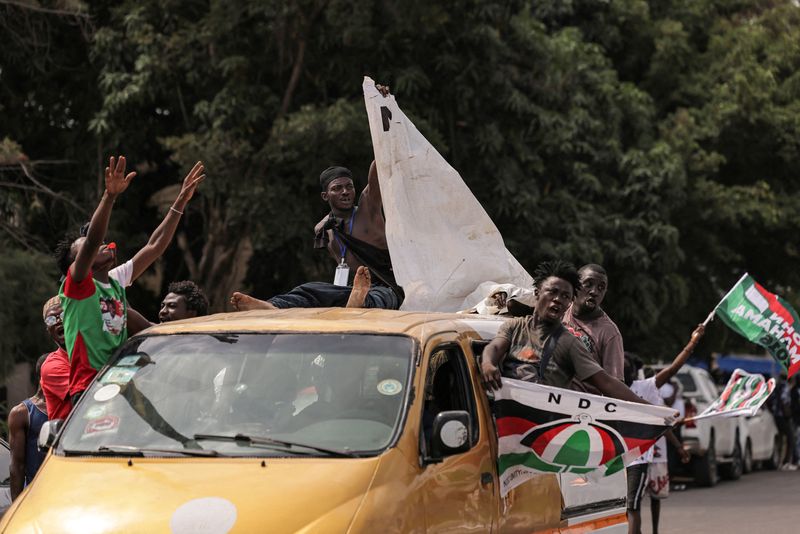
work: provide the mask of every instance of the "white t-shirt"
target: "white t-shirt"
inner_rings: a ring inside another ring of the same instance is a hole
[[[681,418],[685,417],[685,404],[683,398],[677,395],[671,407],[679,413],[679,417]],[[672,384],[666,383],[658,389],[662,399],[666,399],[674,394],[675,388]]]
[[[655,382],[655,376],[647,379],[634,381],[630,387],[631,391],[644,400],[654,405],[663,406],[664,402],[660,395]],[[662,436],[653,447],[652,447],[641,456],[629,465],[633,465],[646,463],[666,461],[666,438]],[[654,459],[654,449],[659,448],[663,452],[658,459]]]
[[[680,418],[684,418],[686,414],[685,401],[681,398],[677,398],[674,402],[671,407],[678,412]]]
[[[133,265],[132,259],[116,267],[109,272],[109,277],[114,279],[124,288],[130,287],[132,283]]]

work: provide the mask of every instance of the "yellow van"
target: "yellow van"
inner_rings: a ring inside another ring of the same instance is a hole
[[[480,383],[476,355],[502,324],[502,319],[460,315],[348,309],[296,309],[278,311],[223,314],[155,326],[129,340],[98,376],[63,425],[55,420],[46,424],[39,441],[52,449],[35,479],[4,516],[0,530],[10,533],[201,533],[568,532],[626,532],[624,475],[594,485],[567,475],[541,475],[500,498],[496,460],[496,438],[488,400]]]

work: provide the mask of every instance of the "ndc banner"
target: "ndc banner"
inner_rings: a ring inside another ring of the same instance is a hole
[[[498,435],[498,471],[500,475],[501,496],[538,474],[547,473],[571,473],[596,476],[613,475],[648,450],[670,427],[677,415],[676,411],[668,408],[630,402],[511,379],[502,378],[503,387],[495,393],[494,411]]]
[[[793,376],[800,368],[800,320],[794,309],[780,297],[767,291],[751,277],[746,272],[714,310],[727,326],[747,339],[767,349],[772,355],[786,370],[789,377]]]
[[[775,388],[775,379],[771,378],[768,382],[762,375],[748,373],[740,369],[735,369],[721,396],[697,416],[693,420],[715,416],[737,416],[742,415],[753,416],[768,398]]]

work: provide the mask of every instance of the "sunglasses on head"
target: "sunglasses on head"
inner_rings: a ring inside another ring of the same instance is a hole
[[[49,315],[45,317],[44,321],[46,326],[49,327],[55,326],[57,323],[62,321],[63,319],[63,313],[59,313],[58,315]]]

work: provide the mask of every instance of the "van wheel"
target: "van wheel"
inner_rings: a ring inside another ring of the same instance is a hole
[[[735,439],[735,444],[733,453],[730,462],[721,466],[722,474],[724,478],[731,480],[737,480],[742,476],[743,470],[743,460],[741,446],[737,435]]]
[[[717,469],[717,464],[713,433],[704,456],[695,458],[695,478],[698,485],[705,487],[712,487],[716,485],[719,479]]]
[[[750,442],[749,438],[746,444],[744,456],[743,461],[743,473],[747,474],[751,473],[754,469],[754,462],[753,458],[751,440]]]
[[[763,465],[766,469],[770,470],[774,470],[779,468],[782,457],[782,441],[780,436],[776,436],[773,446],[772,454],[768,459],[764,461]]]

